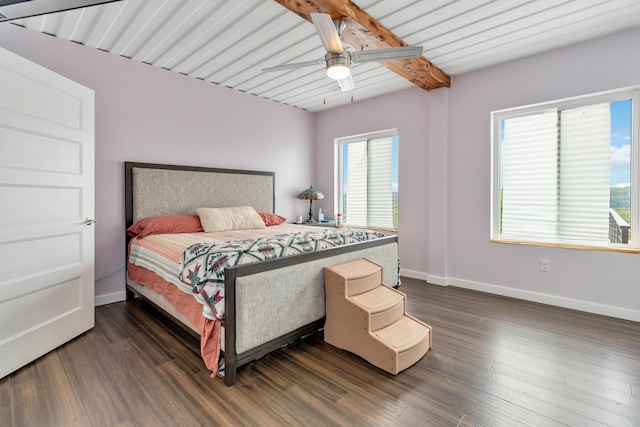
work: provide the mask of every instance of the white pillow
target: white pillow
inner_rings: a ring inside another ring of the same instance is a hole
[[[243,206],[239,207],[217,208],[197,208],[196,212],[200,219],[203,228],[205,232],[211,232],[233,230],[258,229],[265,228],[264,222],[254,208],[249,206]]]

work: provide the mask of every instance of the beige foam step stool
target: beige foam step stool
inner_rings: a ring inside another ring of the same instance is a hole
[[[355,353],[372,364],[394,375],[414,364],[424,356],[432,345],[432,327],[406,314],[406,295],[384,284],[382,266],[365,258],[324,268],[324,275],[326,299],[326,320],[324,332],[324,338],[326,342],[339,348]]]

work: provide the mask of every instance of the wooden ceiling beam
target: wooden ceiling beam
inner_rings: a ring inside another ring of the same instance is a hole
[[[348,24],[342,36],[342,41],[356,50],[361,50],[407,46],[405,42],[359,7],[350,0],[274,0],[278,3],[310,22],[312,12],[329,13],[334,20],[339,19],[343,20]],[[450,87],[451,81],[449,76],[423,56],[415,58],[381,62],[379,63],[416,85],[428,91],[434,89],[442,87]]]

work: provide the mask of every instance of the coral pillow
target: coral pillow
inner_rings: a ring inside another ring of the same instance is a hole
[[[269,226],[278,225],[284,223],[286,220],[286,218],[281,216],[274,213],[262,212],[257,213],[259,214],[265,224],[265,226]]]
[[[193,232],[200,232],[204,231],[198,215],[170,215],[166,216],[147,217],[137,222],[127,229],[128,235],[143,238],[149,235],[156,234],[188,233]]]

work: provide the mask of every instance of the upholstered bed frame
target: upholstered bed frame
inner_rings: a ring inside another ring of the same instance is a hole
[[[384,281],[389,284],[398,284],[398,249],[396,235],[383,238],[290,257],[258,262],[225,269],[225,319],[223,325],[222,347],[225,361],[225,383],[231,385],[235,383],[237,367],[250,362],[299,338],[322,329],[324,322],[324,296],[323,267],[366,257],[384,266]],[[178,214],[193,214],[197,207],[210,207],[253,206],[257,211],[275,212],[275,177],[273,172],[250,171],[125,162],[125,214],[127,227],[144,217]],[[193,333],[194,327],[159,296],[149,289],[127,279],[127,298],[138,295],[150,301],[186,329]]]

